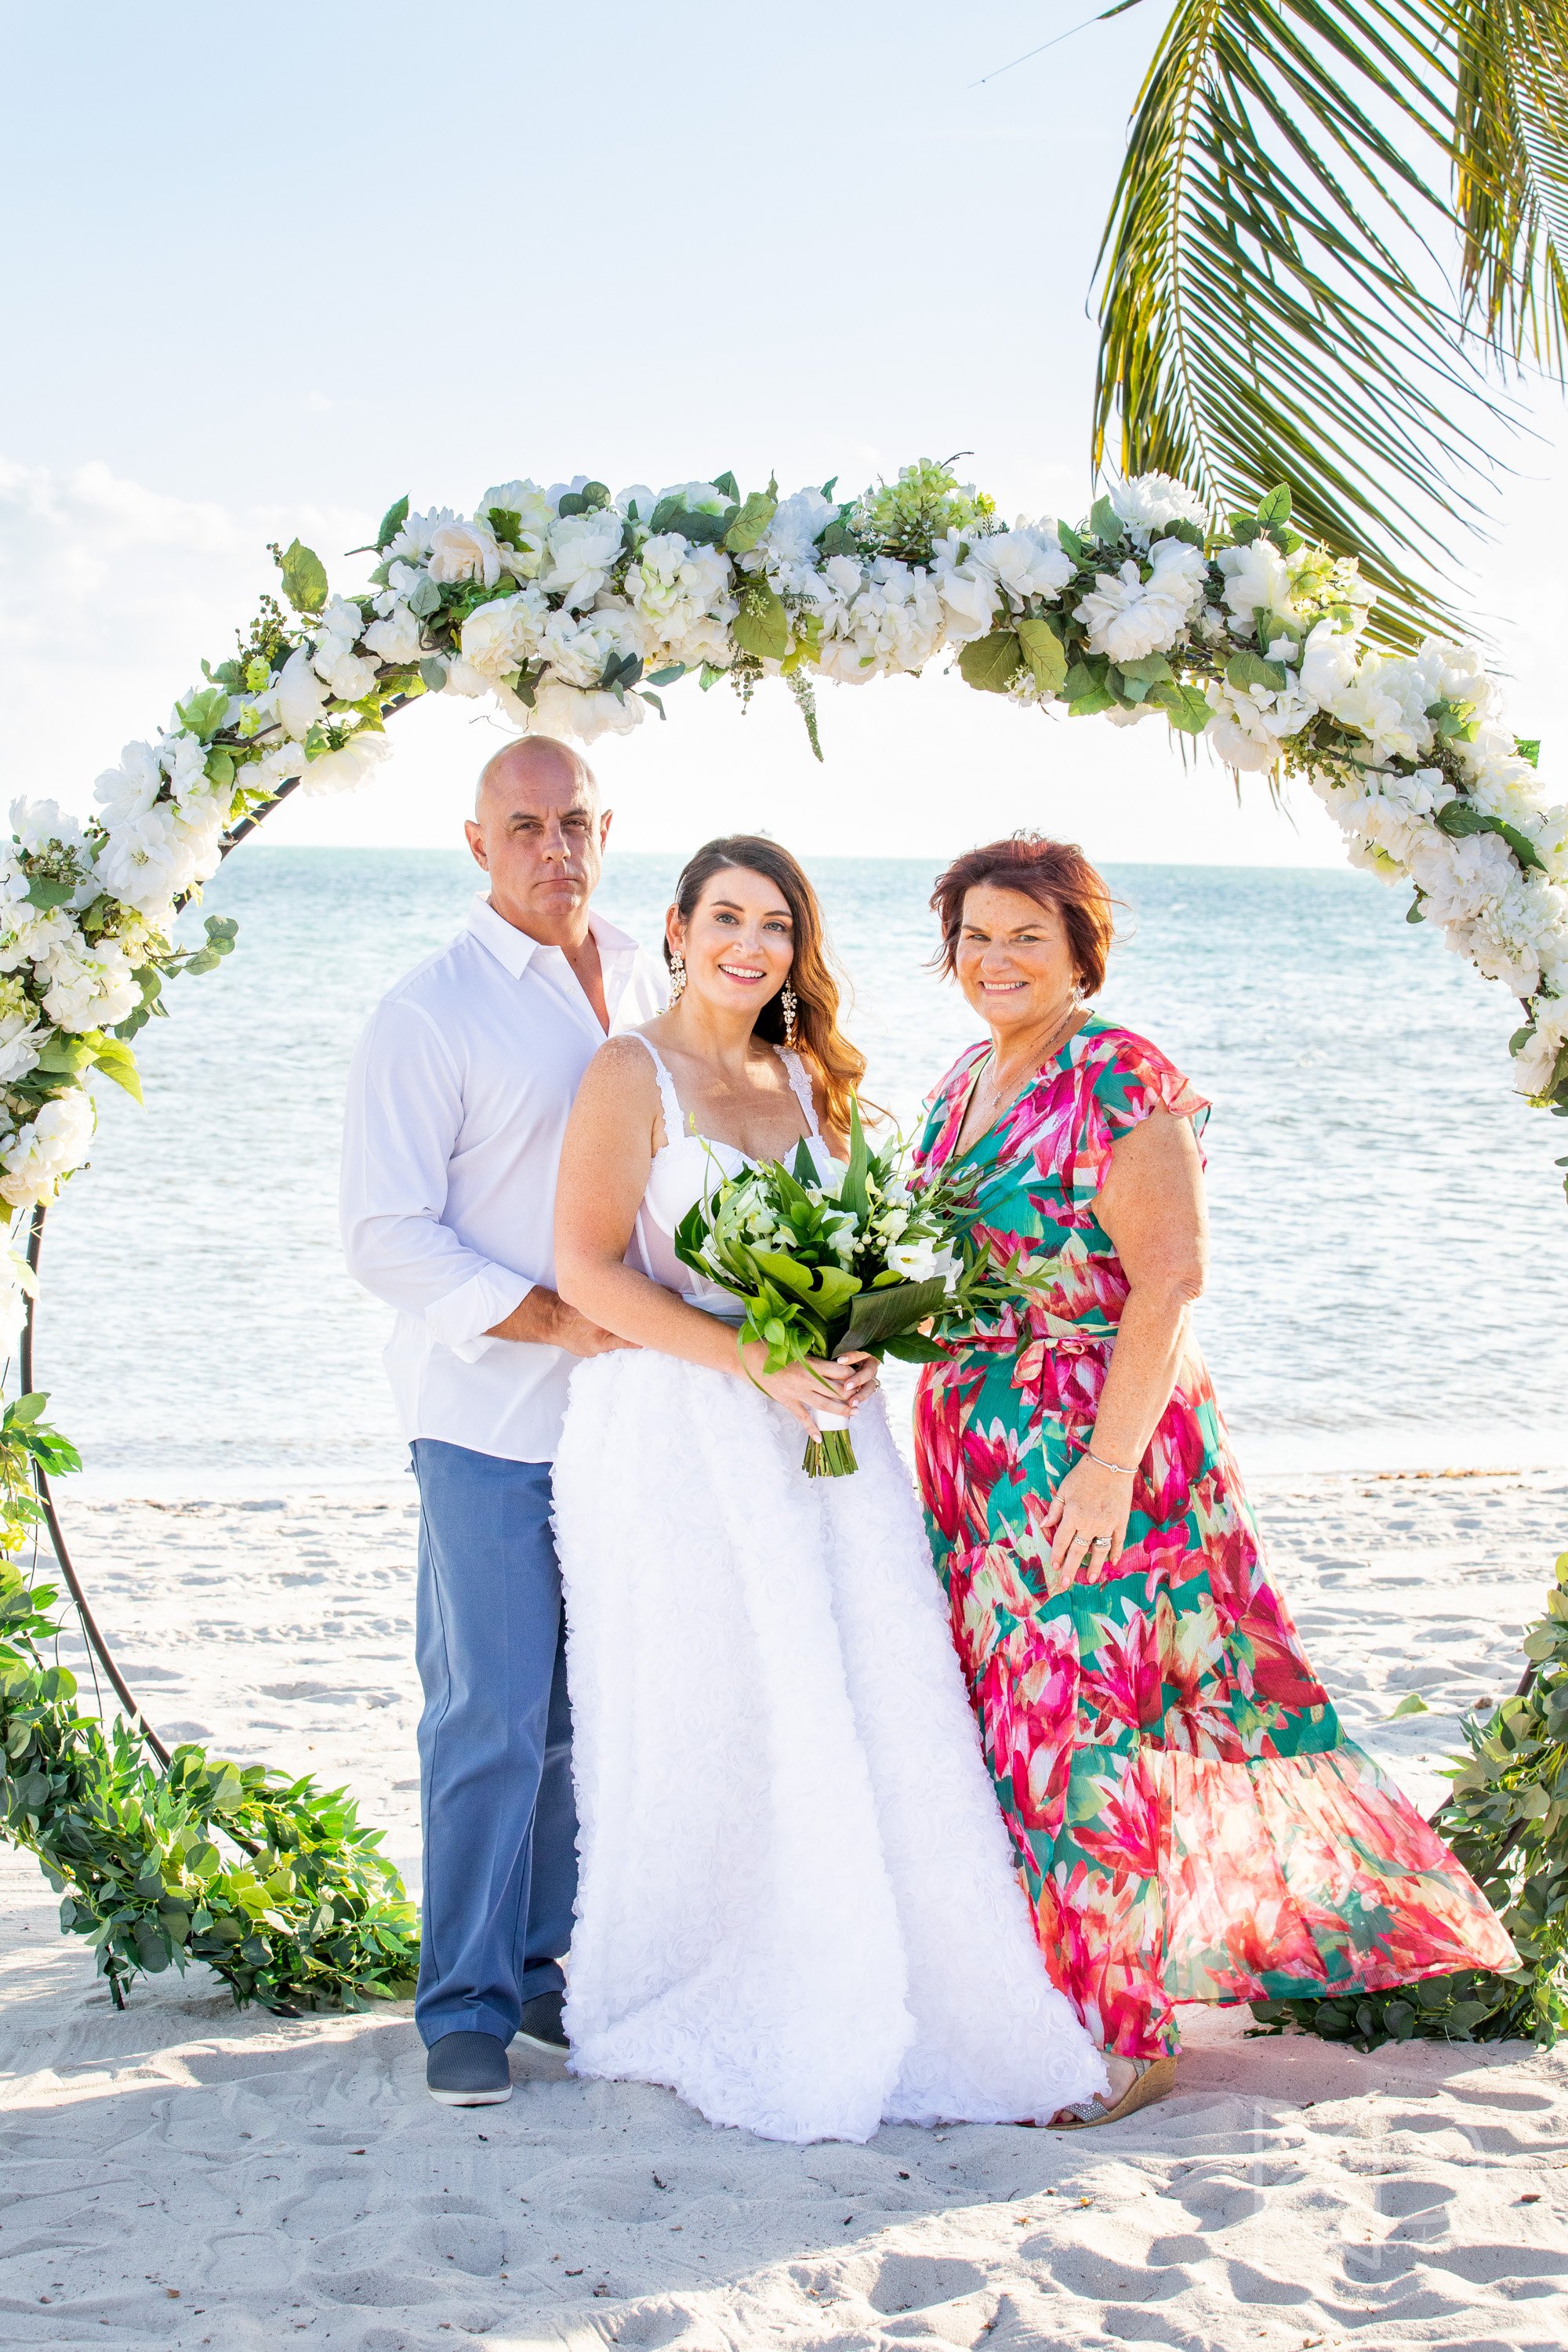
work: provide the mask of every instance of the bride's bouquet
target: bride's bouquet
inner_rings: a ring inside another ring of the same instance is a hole
[[[944,1178],[920,1188],[910,1182],[899,1140],[879,1154],[869,1150],[857,1107],[852,1107],[849,1159],[825,1181],[805,1142],[797,1149],[792,1170],[778,1162],[752,1166],[721,1181],[691,1208],[676,1231],[675,1250],[683,1264],[736,1297],[746,1308],[737,1342],[763,1344],[770,1374],[809,1358],[828,1359],[857,1351],[913,1362],[942,1360],[944,1351],[932,1334],[1027,1293],[1034,1282],[997,1265],[960,1230],[965,1188]],[[829,1407],[815,1412],[819,1436],[807,1444],[804,1466],[811,1475],[841,1475],[856,1470],[847,1419]]]

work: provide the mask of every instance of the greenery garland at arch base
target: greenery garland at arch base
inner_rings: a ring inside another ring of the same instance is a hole
[[[664,693],[685,677],[752,694],[774,677],[793,694],[820,759],[816,682],[858,684],[948,661],[968,685],[1032,712],[1165,721],[1235,769],[1301,775],[1341,825],[1352,861],[1413,890],[1409,911],[1521,1000],[1525,1020],[1511,1040],[1516,1087],[1542,1108],[1568,1116],[1568,810],[1542,791],[1534,744],[1513,737],[1474,646],[1383,644],[1359,570],[1293,531],[1287,487],[1223,522],[1167,476],[1113,485],[1082,522],[1000,520],[992,499],[926,460],[859,497],[741,489],[731,475],[660,491],[516,480],[490,488],[469,517],[395,502],[377,531],[368,587],[333,595],[320,557],[298,541],[276,551],[283,588],[151,742],[132,742],[96,785],[100,811],[80,824],[50,803],[15,802],[0,860],[0,1219],[44,1208],[87,1160],[95,1121],[93,1073],[141,1096],[132,1039],[165,1008],[166,980],[216,970],[236,944],[233,920],[208,917],[200,946],[176,945],[174,922],[237,836],[291,792],[351,789],[380,762],[388,717],[426,692],[488,697],[512,724],[591,740],[665,716]],[[59,1660],[56,1591],[33,1569],[42,1513],[34,1476],[80,1467],[32,1393],[0,1416],[0,1832],[35,1854],[61,1897],[61,1927],[89,1941],[117,2002],[135,1977],[205,1961],[235,1996],[288,2012],[406,1995],[418,1969],[418,1919],[396,1873],[343,1792],[181,1745],[163,1769],[136,1722],[102,1723]],[[1523,1962],[1509,1978],[1470,1972],[1372,1995],[1255,2005],[1262,2032],[1296,2026],[1366,2046],[1394,2037],[1555,2039],[1568,2020],[1568,1554],[1544,1617],[1527,1640],[1531,1685],[1464,1727],[1469,1749],[1436,1824],[1502,1916]],[[0,1249],[0,1339],[15,1342],[36,1285],[16,1248]]]

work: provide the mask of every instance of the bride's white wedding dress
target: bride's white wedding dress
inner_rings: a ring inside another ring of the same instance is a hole
[[[1106,2086],[1103,2066],[1069,2005],[1047,1981],[954,1654],[914,1495],[877,1397],[854,1416],[857,1475],[808,1480],[801,1424],[745,1382],[648,1350],[609,1353],[577,1366],[554,1477],[556,1530],[566,1602],[581,1876],[566,2013],[574,2072],[668,2084],[711,2120],[783,2140],[868,2139],[882,2122],[1037,2120]],[[734,1314],[736,1303],[679,1265],[670,1236],[713,1172],[744,1165],[741,1152],[688,1133],[669,1075],[650,1045],[659,1076],[667,1141],[655,1159],[631,1255],[641,1270],[709,1311]],[[821,1165],[828,1161],[799,1060],[784,1055]]]

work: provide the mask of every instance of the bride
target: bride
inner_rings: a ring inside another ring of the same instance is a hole
[[[671,1006],[645,1028],[606,1041],[583,1080],[560,1163],[557,1286],[574,1307],[634,1345],[578,1365],[554,1476],[556,1532],[566,1602],[581,1875],[566,2018],[577,2073],[668,2084],[710,2119],[784,2140],[868,2139],[882,2122],[1042,2120],[1107,2085],[1101,2058],[1044,1973],[953,1654],[918,1509],[865,1357],[765,1371],[763,1351],[737,1349],[734,1301],[680,1265],[673,1230],[715,1175],[792,1154],[804,1136],[821,1168],[842,1152],[850,1097],[864,1063],[840,1032],[816,898],[797,862],[772,842],[742,835],[708,844],[685,867],[667,924]],[[854,1412],[858,1475],[810,1481],[800,1467],[814,1401]]]

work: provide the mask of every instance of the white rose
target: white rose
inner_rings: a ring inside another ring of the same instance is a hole
[[[488,587],[495,585],[501,571],[500,551],[489,526],[479,521],[467,522],[451,520],[443,520],[432,532],[427,564],[429,577],[438,584],[450,584],[476,579]]]
[[[410,667],[420,658],[422,649],[420,622],[405,603],[394,603],[389,613],[368,625],[363,632],[363,644],[381,662]]]
[[[1033,526],[1021,522],[1014,530],[989,535],[975,541],[972,559],[976,568],[990,571],[1011,597],[1020,604],[1035,595],[1054,601],[1073,576],[1075,566],[1047,525]]]
[[[1333,620],[1319,620],[1305,639],[1300,665],[1300,691],[1320,708],[1333,712],[1340,699],[1354,684],[1362,650],[1354,635],[1342,630]]]
[[[36,855],[56,845],[68,851],[82,852],[85,848],[84,836],[77,820],[62,812],[53,800],[34,802],[20,796],[10,804],[11,829],[22,852]]]
[[[170,915],[173,899],[195,878],[189,847],[174,808],[160,803],[128,822],[110,830],[95,860],[99,879],[110,895],[135,909],[162,929]]]
[[[554,518],[554,506],[542,489],[524,478],[488,488],[476,511],[476,520],[489,527],[492,509],[519,516],[518,545],[515,549],[498,542],[501,565],[522,577],[536,574],[544,552],[549,528]]]
[[[561,517],[552,524],[548,536],[548,567],[540,573],[540,584],[548,591],[561,595],[569,610],[587,605],[606,583],[622,550],[624,528],[621,516],[611,508],[591,513]]]
[[[1285,561],[1269,540],[1260,537],[1248,545],[1220,550],[1216,561],[1226,581],[1223,598],[1232,615],[1235,633],[1243,636],[1253,633],[1255,610],[1261,609],[1282,614],[1289,611],[1290,577]]]
[[[585,690],[595,688],[611,659],[641,653],[634,615],[627,611],[600,609],[578,618],[569,609],[552,613],[541,635],[540,650],[555,677],[565,685]]]
[[[1568,999],[1545,999],[1537,1005],[1531,1034],[1514,1055],[1514,1083],[1519,1091],[1531,1097],[1542,1097],[1552,1083],[1559,1057],[1568,1046]]]
[[[52,1201],[62,1180],[84,1163],[93,1133],[94,1111],[90,1097],[79,1087],[45,1103],[33,1118],[0,1143],[0,1166],[6,1171],[0,1179],[0,1196],[21,1208]]]
[[[542,630],[549,610],[539,589],[531,587],[516,594],[487,603],[469,614],[461,630],[461,657],[467,668],[481,676],[488,685],[532,658],[539,648]],[[458,685],[457,691],[471,691],[466,685]]]
[[[363,783],[390,752],[392,747],[384,732],[365,729],[353,736],[342,747],[308,761],[300,774],[299,790],[313,797],[352,790]]]
[[[26,1076],[36,1066],[45,1030],[44,1024],[28,1012],[15,1011],[0,1015],[0,1086],[8,1085]]]
[[[1073,614],[1089,630],[1089,650],[1120,664],[1168,651],[1176,642],[1202,593],[1205,568],[1201,551],[1180,541],[1161,541],[1154,546],[1147,582],[1138,562],[1129,559],[1113,573],[1099,572],[1095,585]]]
[[[120,767],[100,773],[94,785],[95,797],[103,806],[105,824],[111,825],[143,813],[158,796],[164,778],[154,747],[142,740],[123,746]]]
[[[319,721],[326,703],[326,694],[312,667],[310,648],[302,646],[293,650],[279,677],[275,690],[279,721],[289,737],[301,741]]]
[[[384,559],[393,566],[404,565],[422,569],[429,557],[437,530],[456,522],[452,509],[441,509],[409,515],[384,551]]]

